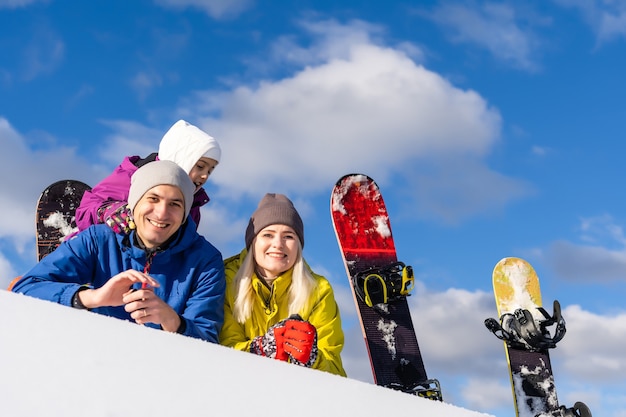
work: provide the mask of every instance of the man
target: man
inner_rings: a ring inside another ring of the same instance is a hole
[[[216,343],[223,321],[223,304],[225,285],[223,260],[221,254],[216,248],[197,233],[196,226],[189,217],[195,186],[185,171],[174,162],[162,160],[146,164],[132,175],[128,204],[135,220],[136,229],[128,235],[114,233],[106,224],[92,226],[62,244],[27,273],[13,286],[12,291],[74,307],[84,309]]]

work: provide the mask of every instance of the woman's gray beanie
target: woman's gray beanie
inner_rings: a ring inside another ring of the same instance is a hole
[[[292,202],[283,194],[267,193],[261,200],[256,211],[252,214],[246,231],[245,238],[246,248],[249,249],[255,236],[264,228],[270,225],[277,224],[290,226],[296,233],[301,243],[304,248],[304,229],[302,220]]]

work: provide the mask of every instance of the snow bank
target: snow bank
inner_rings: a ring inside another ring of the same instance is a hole
[[[271,360],[201,341],[140,326],[130,323],[0,290],[0,355],[4,360],[0,373],[0,415],[14,417],[29,416],[63,417],[164,416],[216,416],[253,414],[279,416],[350,416],[413,415],[445,417],[476,417],[484,414],[398,392],[362,382]]]

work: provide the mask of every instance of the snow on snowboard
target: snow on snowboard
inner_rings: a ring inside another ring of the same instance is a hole
[[[504,341],[505,349],[512,386],[516,417],[591,417],[591,412],[584,403],[578,402],[571,408],[559,406],[549,353],[563,337],[565,333],[565,322],[561,315],[558,301],[554,302],[552,317],[542,306],[542,302],[538,277],[532,266],[527,262],[519,258],[504,258],[495,265],[492,277],[495,299],[500,321],[490,318],[485,320],[486,327],[500,339]],[[549,327],[554,327],[551,335]]]
[[[412,268],[398,261],[386,207],[377,184],[368,176],[361,174],[352,174],[342,177],[336,184],[331,195],[331,210],[332,220],[355,300],[374,378],[376,384],[432,399],[441,400],[441,390],[438,381],[427,377],[406,298],[413,288],[414,280]]]

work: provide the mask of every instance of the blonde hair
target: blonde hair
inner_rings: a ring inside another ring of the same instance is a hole
[[[292,268],[292,281],[289,287],[289,303],[288,314],[302,314],[311,308],[309,301],[317,286],[317,281],[303,259],[302,252],[302,246],[297,238],[297,251],[296,260]],[[255,296],[252,285],[252,278],[255,273],[255,268],[256,264],[253,253],[254,241],[243,262],[235,276],[233,282],[235,294],[233,308],[233,315],[236,321],[242,324],[251,317],[256,296]]]

